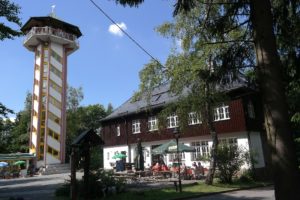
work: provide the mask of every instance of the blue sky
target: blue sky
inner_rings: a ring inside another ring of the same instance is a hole
[[[82,105],[96,104],[98,103],[107,106],[110,101],[115,108],[119,106],[131,96],[133,92],[138,90],[139,80],[138,74],[145,64],[150,61],[150,57],[143,52],[132,42],[124,35],[123,36],[115,29],[109,26],[113,24],[99,12],[89,0],[25,0],[13,0],[22,7],[20,16],[23,24],[31,17],[36,16],[47,16],[51,11],[51,6],[55,4],[55,12],[59,19],[75,25],[79,27],[83,35],[79,40],[80,44],[80,49],[68,57],[68,84],[74,87],[83,86],[84,98]],[[173,45],[172,40],[164,38],[155,32],[154,28],[166,21],[172,20],[172,14],[174,1],[170,0],[147,0],[138,8],[130,8],[115,4],[115,0],[93,0],[118,23],[124,27],[126,27],[126,31],[157,59],[164,63]],[[17,38],[13,40],[0,41],[0,58],[1,62],[0,69],[1,74],[0,85],[0,101],[9,108],[17,112],[23,109],[26,93],[28,91],[32,92],[33,78],[34,54],[23,47],[23,38]],[[4,21],[0,17],[0,22]]]

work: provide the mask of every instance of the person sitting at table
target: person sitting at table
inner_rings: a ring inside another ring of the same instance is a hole
[[[163,171],[169,171],[169,168],[164,164],[162,164],[161,169]]]
[[[187,168],[185,164],[183,164],[182,163],[181,167],[180,171],[181,169],[181,174],[182,174],[184,179],[186,180],[187,178]]]
[[[153,170],[151,171],[158,172],[156,171],[161,171],[161,167],[159,163],[157,162],[151,169]]]

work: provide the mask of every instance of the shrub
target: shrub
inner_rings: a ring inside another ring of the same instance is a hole
[[[245,170],[241,175],[238,180],[239,182],[244,183],[249,183],[254,182],[254,177],[253,170],[247,169],[249,170]]]
[[[220,145],[217,150],[217,167],[219,171],[218,175],[221,183],[232,183],[233,176],[235,176],[245,162],[248,161],[248,154],[244,152],[244,150],[237,146],[229,145],[227,145],[223,144],[225,145]]]
[[[105,195],[111,191],[112,193],[117,192],[122,192],[125,186],[125,181],[121,179],[117,179],[112,176],[114,174],[110,171],[98,170],[91,173],[90,174],[89,179],[88,192],[90,197],[92,198],[101,197]],[[55,195],[58,196],[69,196],[70,194],[70,181],[69,181],[61,187],[56,190]],[[83,196],[85,193],[84,180],[77,180],[78,194],[79,196]],[[110,190],[111,187],[115,187],[116,190]]]

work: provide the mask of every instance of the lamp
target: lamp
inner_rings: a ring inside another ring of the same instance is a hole
[[[180,162],[179,151],[178,142],[180,135],[180,134],[177,128],[174,128],[173,133],[176,140],[177,150],[177,154],[178,170],[178,178],[179,188],[179,192],[182,192],[181,178],[180,173]]]

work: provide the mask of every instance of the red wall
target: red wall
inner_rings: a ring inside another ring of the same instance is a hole
[[[109,121],[103,122],[102,136],[106,146],[124,145],[128,143],[129,144],[137,142],[137,138],[141,138],[143,142],[154,141],[159,140],[170,139],[174,138],[173,133],[173,129],[166,129],[161,132],[156,131],[152,132],[149,132],[147,126],[148,117],[146,113],[140,113],[135,115],[127,116],[123,118],[114,119]],[[246,122],[244,108],[242,99],[237,99],[229,102],[229,111],[230,119],[221,121],[214,122],[217,133],[220,134],[233,132],[246,131]],[[207,127],[203,124],[198,125],[191,125],[186,128],[181,135],[181,137],[190,137],[195,136],[208,135],[209,133]],[[141,123],[141,133],[136,134],[132,134],[132,129],[131,122],[135,119],[139,119]],[[116,126],[120,124],[121,135],[117,137]]]

